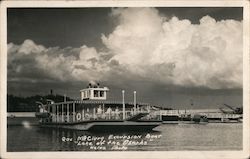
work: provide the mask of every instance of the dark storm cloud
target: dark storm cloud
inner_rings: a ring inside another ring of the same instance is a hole
[[[35,55],[27,55],[23,54],[18,56],[13,55],[13,51],[11,55],[9,55],[8,62],[8,80],[15,80],[19,79],[20,81],[24,76],[26,80],[27,79],[30,79],[35,80],[42,78],[47,78],[47,74],[44,72],[40,71],[39,72],[37,67],[35,60],[34,62]]]
[[[50,49],[49,47],[47,51],[46,49],[46,54],[48,54],[53,57],[56,57],[61,54],[66,57],[71,56],[75,56],[73,57],[79,58],[79,56],[80,48],[76,48],[68,47],[64,48],[56,47],[50,47]]]

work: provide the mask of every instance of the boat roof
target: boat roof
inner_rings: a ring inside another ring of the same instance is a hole
[[[73,101],[60,102],[58,103],[49,104],[47,105],[52,105],[67,104],[75,103],[82,104],[123,104],[122,101],[118,101],[104,100],[75,100]],[[144,103],[138,102],[135,104],[140,105],[149,105],[148,103]],[[125,105],[134,105],[134,103],[132,102],[125,102]]]
[[[88,90],[93,90],[104,91],[108,91],[110,90],[106,87],[91,87],[89,88],[81,89],[80,92]]]

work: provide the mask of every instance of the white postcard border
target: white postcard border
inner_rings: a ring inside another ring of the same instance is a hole
[[[166,1],[168,0],[150,1],[140,0],[134,1],[130,0],[116,1],[109,1],[99,0],[93,1],[90,1],[20,1],[1,1],[1,19],[0,17],[1,24],[1,37],[0,41],[1,51],[1,63],[0,67],[1,73],[0,77],[1,81],[0,89],[1,89],[0,99],[1,105],[1,157],[4,158],[60,158],[100,158],[104,159],[109,158],[134,158],[138,159],[153,158],[249,158],[249,129],[250,125],[249,118],[250,111],[249,106],[249,38],[249,1],[214,1],[216,0],[208,1]],[[40,8],[45,7],[49,8],[60,7],[68,8],[69,7],[244,7],[243,24],[243,62],[243,103],[244,107],[243,122],[243,151],[144,151],[122,152],[118,151],[112,152],[65,152],[7,152],[7,123],[6,125],[7,109],[6,103],[7,97],[7,26],[7,17],[6,12],[8,7],[15,7],[19,8],[26,7],[38,7]]]

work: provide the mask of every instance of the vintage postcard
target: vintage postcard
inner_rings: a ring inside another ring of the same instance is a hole
[[[249,1],[123,1],[1,1],[1,139],[1,158],[154,158],[249,158]]]

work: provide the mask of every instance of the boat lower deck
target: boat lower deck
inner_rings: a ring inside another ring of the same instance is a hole
[[[162,122],[158,121],[137,121],[139,122],[131,121],[81,121],[83,122],[67,123],[41,123],[41,127],[59,128],[68,129],[80,130],[87,131],[149,131],[158,126],[162,124]]]

